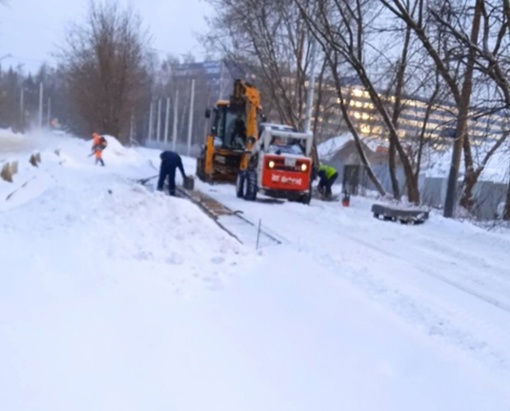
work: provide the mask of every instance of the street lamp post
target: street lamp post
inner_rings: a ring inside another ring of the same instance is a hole
[[[24,131],[24,89],[23,84],[20,91],[20,128],[23,133]]]
[[[42,128],[43,122],[43,84],[41,80],[39,90],[39,128]]]

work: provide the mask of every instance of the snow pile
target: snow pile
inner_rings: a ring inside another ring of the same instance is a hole
[[[195,206],[184,200],[166,196],[162,193],[151,191],[136,183],[135,177],[150,170],[148,160],[133,149],[123,147],[113,136],[106,136],[109,144],[103,155],[108,168],[95,167],[93,157],[89,157],[91,141],[59,136],[47,136],[48,147],[40,153],[42,160],[37,168],[28,163],[27,155],[16,157],[21,162],[19,173],[14,176],[15,183],[0,182],[0,192],[6,201],[0,203],[0,209],[7,210],[29,202],[22,210],[13,210],[13,215],[20,213],[20,218],[34,237],[33,229],[41,219],[40,213],[29,213],[28,219],[23,217],[27,212],[26,208],[41,209],[40,205],[30,201],[37,198],[54,206],[43,211],[44,219],[70,235],[77,233],[81,236],[85,231],[90,238],[84,242],[95,244],[104,243],[110,245],[103,258],[110,258],[134,265],[141,261],[150,260],[159,264],[186,265],[190,275],[198,275],[201,266],[212,261],[220,266],[225,262],[230,263],[229,254],[238,255],[241,251],[240,245],[220,230],[213,240],[210,232],[218,232],[217,226]],[[184,250],[180,250],[179,242],[185,242],[192,237],[194,241]],[[74,186],[83,179],[89,183],[78,189]],[[113,170],[113,174],[106,174],[107,169]],[[92,212],[94,219],[85,217]]]

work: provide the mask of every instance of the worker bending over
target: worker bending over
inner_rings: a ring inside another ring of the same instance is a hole
[[[176,170],[178,167],[184,180],[186,177],[181,158],[179,154],[175,152],[166,150],[168,151],[163,151],[160,155],[161,161],[159,178],[157,188],[158,191],[163,191],[164,183],[167,176],[169,180],[169,194],[175,197],[175,189],[176,187],[175,182],[175,178]]]
[[[338,177],[338,173],[336,169],[328,165],[322,164],[319,168],[318,174],[319,178],[318,189],[324,199],[329,200],[332,196],[332,186]]]

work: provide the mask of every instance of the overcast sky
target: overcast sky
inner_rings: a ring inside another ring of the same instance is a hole
[[[61,41],[70,22],[78,22],[87,14],[88,0],[4,0],[6,6],[0,6],[0,59],[7,54],[14,56],[3,59],[2,66],[23,64],[27,71],[35,71],[43,61],[54,63],[51,53],[55,51],[55,45]],[[203,56],[203,50],[193,33],[205,31],[204,17],[210,14],[212,9],[204,0],[117,0],[119,4],[132,6],[141,17],[144,25],[153,36],[152,44],[162,57],[171,54],[178,56],[191,52],[199,61]]]

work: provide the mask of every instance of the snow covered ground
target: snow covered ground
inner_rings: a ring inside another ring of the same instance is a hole
[[[466,223],[450,221],[435,215],[423,226],[408,226],[375,220],[369,215],[371,200],[354,197],[348,209],[338,203],[284,204],[249,203],[235,198],[233,186],[196,184],[197,188],[218,199],[256,225],[260,222],[283,243],[278,245],[262,239],[255,250],[256,228],[239,225],[244,237],[254,239],[241,245],[187,200],[169,197],[135,181],[156,174],[159,151],[122,148],[112,137],[104,156],[106,167],[96,167],[88,156],[91,143],[64,136],[41,135],[37,141],[45,143],[40,166],[34,169],[27,161],[33,145],[10,152],[21,164],[13,183],[0,182],[0,410],[315,410],[510,410],[510,235],[487,232]],[[185,158],[187,172],[194,173],[194,160]],[[236,229],[228,216],[219,221]]]

